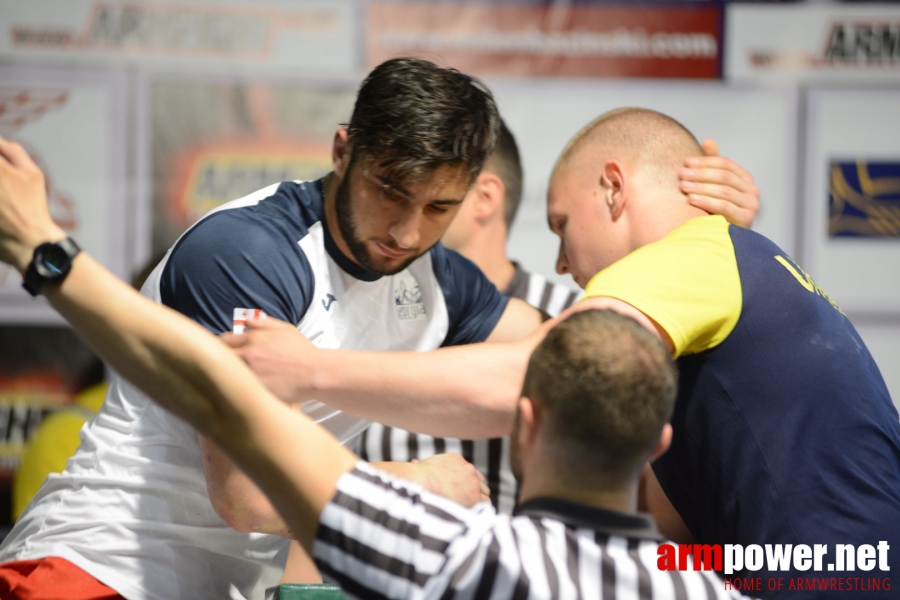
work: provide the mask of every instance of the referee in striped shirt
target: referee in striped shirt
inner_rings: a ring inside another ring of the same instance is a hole
[[[523,300],[552,317],[573,304],[580,294],[563,285],[551,282],[542,275],[528,272],[506,255],[507,237],[521,202],[523,185],[523,173],[517,144],[506,124],[501,121],[497,144],[442,240],[443,245],[458,252],[476,264],[504,296]],[[499,512],[509,514],[514,507],[518,492],[518,485],[510,467],[509,437],[477,440],[463,440],[452,438],[439,438],[374,423],[361,436],[358,448],[361,458],[371,462],[425,460],[437,454],[456,453],[461,455],[484,475],[490,490],[491,501]]]

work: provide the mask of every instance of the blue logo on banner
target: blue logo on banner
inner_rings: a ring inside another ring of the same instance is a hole
[[[900,237],[900,162],[835,161],[830,164],[829,233],[830,237]]]

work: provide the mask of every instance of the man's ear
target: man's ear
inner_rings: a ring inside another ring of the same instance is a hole
[[[500,178],[494,173],[487,171],[482,171],[476,180],[473,186],[475,205],[475,217],[481,221],[486,221],[498,214],[503,218],[505,191],[505,186]]]
[[[620,217],[625,205],[626,200],[625,191],[626,181],[624,169],[619,161],[613,160],[609,160],[603,166],[599,181],[603,194],[602,199],[610,213],[612,220],[616,220]]]
[[[336,131],[334,137],[332,152],[333,170],[339,178],[343,177],[349,165],[351,154],[348,133],[344,127],[339,127]]]
[[[519,401],[518,407],[519,411],[519,428],[518,432],[520,449],[531,449],[534,445],[537,437],[540,412],[539,407],[531,399],[526,396],[522,396]]]
[[[654,461],[665,453],[668,449],[671,443],[673,432],[671,424],[666,423],[661,431],[660,438],[655,449],[649,459],[650,462]]]

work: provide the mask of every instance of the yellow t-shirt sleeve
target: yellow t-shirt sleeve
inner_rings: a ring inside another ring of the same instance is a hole
[[[585,298],[602,296],[616,298],[633,306],[652,319],[667,332],[674,344],[674,356],[698,353],[712,348],[724,341],[737,324],[742,308],[742,291],[734,249],[725,219],[717,215],[692,219],[659,241],[640,248],[594,276],[585,288]]]

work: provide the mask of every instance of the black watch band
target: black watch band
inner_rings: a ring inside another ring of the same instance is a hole
[[[73,259],[81,250],[75,241],[68,237],[58,242],[49,242],[41,244],[35,249],[33,257],[24,274],[23,287],[33,296],[37,296],[46,282],[51,281],[62,281],[70,271]]]

